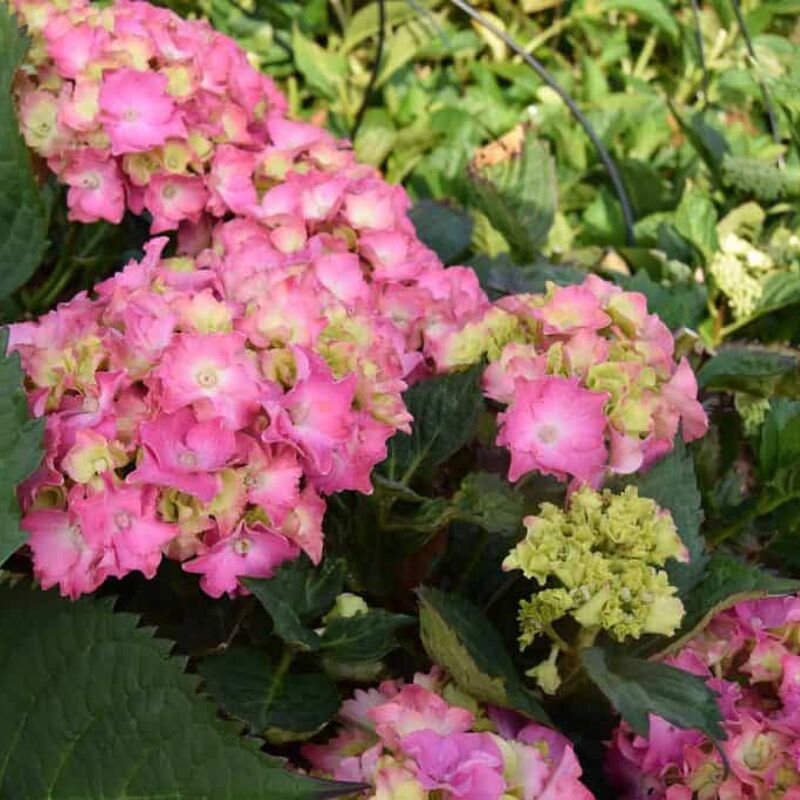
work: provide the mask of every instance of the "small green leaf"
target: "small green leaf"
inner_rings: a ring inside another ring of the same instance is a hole
[[[24,378],[18,354],[5,355],[7,349],[9,332],[6,327],[0,330],[0,440],[3,444],[0,454],[0,566],[28,539],[25,532],[20,529],[20,515],[16,493],[16,487],[36,470],[42,459],[42,440],[44,428],[44,419],[31,419],[29,415],[27,397],[22,387]]]
[[[715,206],[706,194],[694,189],[685,192],[675,214],[675,226],[678,232],[698,249],[707,263],[719,249],[719,243],[716,230],[717,214]]]
[[[502,534],[508,536],[521,533],[524,504],[523,499],[506,480],[494,473],[476,472],[466,476],[452,499],[455,514],[458,519],[478,525],[491,533]]]
[[[721,611],[745,600],[796,593],[800,590],[800,581],[781,578],[731,556],[717,553],[710,560],[701,580],[684,599],[686,612],[678,639],[669,646],[667,652],[674,652],[705,626],[712,616]]]
[[[700,387],[707,390],[726,391],[740,391],[764,397],[779,395],[790,397],[800,397],[800,355],[794,351],[784,352],[737,344],[723,348],[711,359],[704,364],[697,376]]]
[[[478,608],[462,597],[425,587],[418,590],[420,601],[420,625],[422,642],[431,660],[445,668],[462,688],[477,699],[497,705],[512,708],[531,718],[546,723],[550,720],[533,695],[525,687],[500,635]]]
[[[381,166],[391,151],[397,139],[397,130],[388,112],[381,108],[370,108],[365,113],[355,138],[354,147],[357,158],[361,161],[376,167]]]
[[[603,11],[621,11],[632,12],[645,21],[655,26],[670,38],[673,42],[677,42],[680,36],[680,31],[675,17],[668,6],[661,0],[606,0],[601,5]]]
[[[341,662],[349,663],[367,661],[378,661],[398,646],[396,631],[414,622],[414,618],[400,614],[394,614],[381,609],[373,609],[365,613],[357,614],[351,617],[339,617],[332,620],[327,626],[321,637],[321,646],[326,652],[327,656]]]
[[[331,101],[336,100],[339,94],[338,87],[344,83],[347,75],[347,63],[345,57],[341,54],[329,52],[302,34],[298,26],[294,26],[292,34],[292,50],[295,63],[297,68],[311,88]]]
[[[335,685],[325,673],[319,672],[308,673],[288,672],[271,663],[267,653],[251,647],[232,647],[221,655],[207,657],[199,667],[208,691],[228,713],[247,722],[253,732],[260,734],[273,741],[281,742],[307,739],[327,724],[336,714],[340,705],[340,698]]]
[[[404,394],[404,400],[414,418],[411,435],[397,434],[389,441],[389,456],[386,462],[390,479],[399,479],[412,474],[423,464],[435,466],[445,461],[468,442],[473,435],[482,403],[482,394],[478,382],[483,368],[479,365],[465,372],[438,377],[418,383]]]
[[[358,10],[348,22],[342,47],[343,51],[349,51],[370,37],[376,35],[379,29],[379,23],[378,2],[372,2]],[[387,0],[385,7],[386,22],[390,27],[416,18],[419,10],[405,0]]]
[[[707,687],[703,679],[683,670],[661,663],[647,661],[620,654],[610,654],[597,646],[581,651],[581,659],[589,677],[637,734],[646,738],[649,733],[649,714],[655,714],[679,727],[696,729],[715,739],[725,739],[725,733],[721,726],[722,716],[713,691]]]
[[[0,280],[0,299],[4,298],[24,284],[38,267],[45,253],[48,223],[46,209],[31,166],[31,157],[19,132],[11,88],[12,80],[28,49],[30,42],[18,27],[16,17],[12,16],[10,6],[4,3],[0,8],[0,188]]]
[[[54,594],[6,584],[0,586],[0,688],[3,699],[0,720],[0,797],[16,800],[70,800],[100,798],[107,800],[210,800],[244,800],[308,800],[352,794],[354,785],[317,780],[285,769],[282,760],[260,753],[261,743],[241,736],[237,726],[219,720],[216,708],[197,693],[198,679],[184,673],[185,659],[169,656],[170,643],[153,638],[130,614],[112,612],[109,600],[84,599],[68,603]]]
[[[670,512],[683,542],[689,551],[690,561],[686,563],[670,561],[667,566],[671,581],[682,593],[689,590],[700,578],[707,560],[705,552],[705,541],[700,532],[703,514],[693,459],[682,440],[678,437],[673,451],[634,481],[641,496],[650,498],[663,508]]]
[[[481,168],[471,168],[469,173],[474,205],[486,216],[493,227],[506,239],[516,259],[523,262],[532,260],[544,244],[555,217],[557,205],[557,185],[554,162],[547,143],[538,140],[532,131],[527,131],[521,153],[512,155],[499,163]]]
[[[472,237],[473,223],[471,217],[464,212],[455,210],[442,203],[431,200],[422,200],[412,208],[409,215],[422,242],[436,252],[440,259],[447,265],[457,263],[469,248]]]
[[[314,631],[309,629],[308,625],[323,615],[333,604],[336,597],[342,590],[346,565],[341,560],[326,560],[319,568],[315,568],[307,558],[303,556],[280,567],[271,579],[242,579],[243,583],[256,597],[273,619],[276,634],[285,641],[302,649],[311,651],[319,649],[320,639]]]

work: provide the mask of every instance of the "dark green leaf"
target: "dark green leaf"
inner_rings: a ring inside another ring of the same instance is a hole
[[[365,613],[357,614],[351,617],[339,617],[332,620],[327,626],[321,637],[321,647],[326,651],[326,655],[338,661],[349,663],[365,661],[376,661],[384,657],[397,646],[396,631],[412,623],[414,618],[404,615],[390,613],[382,609],[374,609]]]
[[[423,644],[430,658],[448,671],[462,688],[477,699],[497,705],[513,708],[529,717],[547,723],[547,715],[533,696],[525,687],[500,635],[478,608],[462,597],[426,587],[418,590],[420,601],[420,625]]]
[[[18,28],[16,18],[11,16],[9,4],[0,7],[0,298],[5,297],[20,287],[31,277],[43,258],[47,244],[47,217],[45,205],[35,180],[28,151],[19,133],[11,89],[12,80],[28,49],[29,41]]]
[[[280,567],[271,579],[246,579],[242,581],[272,617],[276,633],[285,641],[306,650],[318,650],[321,639],[307,626],[323,615],[332,606],[337,595],[341,592],[344,580],[345,564],[339,560],[327,560],[318,568],[314,568],[305,555]]]
[[[185,659],[169,657],[170,644],[137,627],[135,616],[111,611],[110,602],[87,599],[67,603],[54,594],[0,584],[0,679],[4,710],[0,716],[0,797],[18,800],[75,800],[101,797],[107,800],[164,800],[169,797],[190,800],[239,800],[257,797],[266,800],[307,800],[351,793],[353,785],[330,783],[287,771],[280,760],[259,753],[260,743],[240,736],[236,727],[218,720],[216,709],[197,694],[197,678],[184,674]]]
[[[800,362],[795,352],[783,352],[742,345],[732,345],[721,350],[700,369],[697,376],[700,387],[709,390],[741,391],[764,397],[775,395],[794,397],[800,395]]]
[[[466,476],[452,501],[455,513],[459,519],[478,525],[491,533],[512,535],[521,531],[524,503],[523,499],[506,480],[494,473],[476,472]]]
[[[649,731],[649,714],[655,714],[681,728],[695,728],[715,739],[725,739],[725,734],[720,724],[722,717],[714,692],[707,687],[703,679],[683,670],[664,664],[647,661],[620,654],[610,654],[597,646],[581,651],[581,659],[589,677],[608,699],[637,734],[647,738]]]
[[[8,342],[8,329],[3,327],[0,331],[0,440],[2,444],[0,451],[0,566],[26,541],[26,534],[19,528],[20,516],[16,493],[16,486],[35,471],[42,459],[42,439],[44,427],[44,419],[30,419],[26,394],[23,389],[24,374],[21,368],[18,354],[5,355]]]
[[[717,182],[722,183],[721,166],[724,156],[730,150],[730,146],[722,134],[706,121],[706,117],[703,112],[696,112],[689,121],[685,120],[676,107],[671,106],[671,110],[689,141],[706,164]]]
[[[762,428],[759,451],[759,465],[763,480],[771,482],[785,482],[785,473],[796,471],[797,467],[800,462],[800,401],[794,401],[783,398],[777,398],[772,401]]]
[[[482,401],[482,395],[478,381],[483,367],[479,365],[465,372],[435,378],[418,383],[404,394],[406,405],[414,418],[411,435],[397,434],[389,441],[388,473],[390,478],[397,479],[412,473],[424,463],[434,466],[445,461],[468,442],[473,435]]]
[[[677,437],[674,450],[649,470],[634,481],[642,496],[651,498],[660,506],[670,511],[682,540],[688,549],[690,558],[688,564],[670,561],[667,566],[671,581],[682,593],[688,590],[699,580],[706,562],[705,542],[700,532],[703,515],[700,495],[693,460],[682,440]]]
[[[409,215],[422,242],[435,251],[444,264],[456,264],[469,248],[471,242],[473,225],[471,217],[464,212],[455,210],[442,203],[431,200],[422,200],[412,208]]]
[[[247,722],[253,732],[277,742],[307,739],[327,724],[338,713],[340,697],[332,680],[324,672],[300,673],[283,669],[271,662],[266,652],[250,647],[233,647],[220,655],[207,657],[200,666],[200,672],[206,682],[206,688],[218,704],[230,714]]]
[[[575,266],[552,264],[540,258],[532,264],[520,265],[514,264],[506,253],[493,258],[480,253],[468,263],[477,273],[483,288],[490,296],[497,297],[520,293],[537,293],[544,292],[548,281],[564,286],[581,283],[586,277],[586,271]]]
[[[469,170],[474,204],[489,220],[492,226],[505,238],[518,261],[530,261],[543,246],[553,222],[557,203],[557,186],[554,163],[547,144],[537,139],[533,131],[527,131],[521,152],[493,165]]]

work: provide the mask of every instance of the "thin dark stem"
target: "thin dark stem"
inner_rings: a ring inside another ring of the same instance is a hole
[[[626,243],[630,246],[635,245],[634,218],[632,207],[627,192],[616,164],[595,130],[571,97],[555,78],[536,58],[529,54],[510,36],[498,28],[465,0],[451,0],[449,1],[500,39],[527,63],[545,83],[557,93],[586,133],[594,146],[605,168],[620,203],[624,222]]]
[[[782,143],[776,115],[767,86],[763,80],[757,77],[756,79],[760,89],[773,141],[778,144]],[[758,64],[758,59],[753,44],[741,7],[739,0],[730,0],[749,55],[754,64]],[[781,155],[778,160],[779,165],[783,166],[783,159]]]
[[[354,140],[361,124],[378,77],[383,55],[385,41],[386,27],[386,9],[385,0],[378,0],[378,35],[374,62],[370,78],[364,93],[353,127],[350,137]]]
[[[703,102],[705,108],[709,103],[709,93],[710,77],[707,66],[705,55],[705,47],[702,33],[700,11],[698,0],[691,0],[692,11],[694,20],[696,46],[697,46],[699,62],[703,75],[702,85],[703,89]]]

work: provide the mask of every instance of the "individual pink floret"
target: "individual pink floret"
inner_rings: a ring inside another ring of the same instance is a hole
[[[124,153],[145,151],[156,146],[165,144],[170,137],[182,137],[186,135],[185,127],[177,113],[174,100],[167,92],[168,80],[166,76],[156,73],[123,68],[104,76],[99,98],[101,117],[110,138],[112,154],[116,156]]]
[[[553,475],[560,479],[570,476],[589,483],[601,472],[606,460],[605,432],[606,420],[602,410],[609,396],[583,389],[576,378],[544,377],[519,387],[508,410],[501,415],[498,444],[507,446],[511,452],[509,480],[514,481],[534,470]]]

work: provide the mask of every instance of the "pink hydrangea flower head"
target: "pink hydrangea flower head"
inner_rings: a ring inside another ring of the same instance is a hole
[[[452,682],[438,667],[428,674],[416,674],[413,684],[387,680],[377,689],[357,690],[354,698],[344,702],[340,715],[342,726],[326,744],[303,746],[303,754],[319,774],[368,784],[371,798],[403,797],[421,800],[433,795],[446,800],[497,800],[514,797],[523,800],[592,800],[593,796],[580,781],[581,770],[571,746],[563,736],[541,726],[527,725],[516,713],[480,708],[479,716],[444,699]]]
[[[608,774],[624,800],[636,800],[646,796],[672,798],[714,797],[753,800],[793,796],[800,788],[800,767],[795,746],[800,729],[798,710],[800,663],[796,597],[747,601],[718,614],[668,662],[702,677],[716,694],[726,738],[721,745],[732,771],[726,776],[720,755],[701,732],[678,730],[659,717],[651,716],[649,738],[637,737],[624,722],[616,729],[608,753]]]

